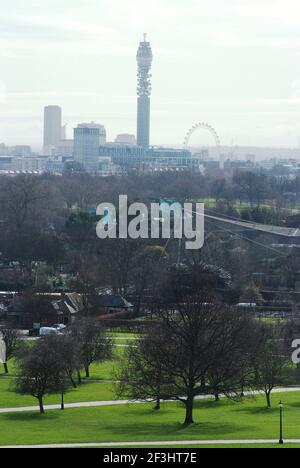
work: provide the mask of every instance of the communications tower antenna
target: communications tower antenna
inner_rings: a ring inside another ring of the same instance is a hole
[[[140,42],[137,54],[138,76],[137,92],[138,98],[137,132],[137,146],[149,147],[150,141],[150,98],[152,89],[151,82],[151,69],[153,57],[150,42],[148,42],[146,33],[144,33],[142,42]]]

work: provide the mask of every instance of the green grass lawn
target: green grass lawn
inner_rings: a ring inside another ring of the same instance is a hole
[[[110,361],[106,361],[103,363],[96,363],[92,364],[90,368],[91,378],[94,379],[109,380],[113,379],[119,360],[124,352],[125,348],[114,348],[113,353],[113,359]],[[14,359],[11,359],[8,364],[9,370],[9,376],[11,377],[15,376],[17,371],[16,366]],[[2,377],[5,377],[3,366],[4,365],[0,364],[0,382]],[[122,341],[118,340],[115,344],[128,344],[127,340]],[[132,339],[129,343],[130,344],[135,342]],[[82,377],[84,377],[84,372],[82,372]]]
[[[134,332],[128,331],[121,332],[119,331],[114,332],[116,331],[110,330],[112,331],[107,332],[107,334],[108,336],[124,338],[129,337],[138,337],[138,334]]]
[[[90,370],[92,380],[93,379],[110,380],[114,380],[116,372],[118,368],[119,361],[123,354],[126,348],[114,348],[114,359],[111,361],[107,361],[103,363],[99,364],[92,364]]]
[[[237,200],[236,201],[232,203],[233,202],[230,203],[237,212],[241,213],[242,210],[251,208],[251,204],[247,202],[241,202]],[[216,202],[215,198],[204,198],[199,201],[199,202],[204,203],[206,208],[208,209],[212,209],[216,208]],[[283,210],[288,212],[292,215],[297,215],[300,211],[300,207],[298,206],[299,207],[289,208],[284,208]],[[260,203],[260,208],[273,209],[275,204],[271,202],[273,201],[267,201],[264,203]],[[253,207],[257,206],[254,203]]]
[[[114,384],[102,383],[94,382],[85,382],[76,389],[71,389],[65,396],[65,403],[70,403],[105,400],[115,400],[116,398],[114,388]],[[0,379],[0,408],[12,408],[26,406],[37,406],[37,400],[33,397],[25,395],[17,395],[12,389],[13,379]],[[60,395],[50,395],[45,398],[45,404],[60,404]]]
[[[119,338],[115,337],[113,341],[114,344],[117,345],[132,345],[134,346],[136,344],[137,338],[129,338],[131,337],[123,338]]]
[[[45,415],[41,415],[37,412],[29,413],[0,414],[0,421],[1,445],[65,443],[142,441],[177,440],[264,439],[277,439],[279,422],[278,413],[278,402],[281,398],[284,403],[284,415],[285,437],[289,439],[300,438],[300,393],[275,394],[273,400],[274,408],[269,410],[265,408],[265,399],[261,397],[246,399],[244,403],[235,403],[224,399],[218,403],[212,401],[197,401],[194,415],[196,424],[186,428],[181,425],[184,418],[184,410],[179,403],[165,403],[160,412],[154,411],[151,405],[131,405],[90,408],[68,409],[64,411],[48,411]]]
[[[84,372],[82,372],[83,384],[76,389],[71,389],[66,396],[66,403],[106,400],[116,400],[114,385],[113,383],[92,382],[94,380],[114,380],[116,370],[118,365],[119,359],[124,351],[124,348],[114,348],[114,360],[105,362],[100,364],[92,364],[91,369],[91,381],[87,381],[84,376]],[[8,379],[4,374],[0,374],[0,408],[5,408],[27,406],[32,406],[37,404],[36,399],[30,396],[24,396],[16,394],[12,390],[13,382],[16,371],[14,360],[10,360],[9,365],[10,372]],[[46,396],[45,404],[52,404],[59,403],[60,397],[57,395]]]
[[[8,362],[9,374],[11,376],[12,376],[16,374],[16,368],[14,359],[12,359]],[[1,378],[1,377],[5,376],[3,365],[3,364],[0,363],[0,380]]]

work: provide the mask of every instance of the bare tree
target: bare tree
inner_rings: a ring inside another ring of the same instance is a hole
[[[184,424],[188,425],[193,423],[193,411],[195,397],[203,392],[200,383],[205,375],[209,387],[212,382],[212,375],[219,375],[217,392],[221,391],[228,395],[235,391],[237,396],[239,387],[239,362],[243,362],[243,355],[248,336],[251,331],[252,319],[225,305],[214,301],[212,297],[202,292],[186,298],[184,302],[162,307],[157,312],[155,324],[149,328],[146,336],[140,340],[137,351],[129,352],[129,360],[127,369],[121,373],[121,386],[135,398],[139,397],[157,399],[158,389],[160,399],[172,399],[180,401],[184,404],[186,412]],[[228,364],[228,360],[232,365],[233,361],[232,355],[236,358],[234,369]],[[161,377],[157,383],[157,376]]]
[[[154,245],[152,246],[148,245],[135,255],[135,266],[132,273],[132,280],[134,287],[136,297],[135,306],[135,312],[138,317],[140,313],[142,302],[147,293],[152,295],[162,269],[162,264],[161,260],[164,255],[164,248],[158,245]]]
[[[61,398],[61,408],[63,411],[65,407],[64,400],[65,395],[71,386],[76,387],[73,375],[79,364],[79,348],[73,337],[70,335],[65,335],[61,336],[50,336],[44,338],[46,344],[49,348],[49,353],[53,354],[53,359],[55,363],[51,380],[51,386],[54,392],[60,393]]]
[[[34,343],[30,346],[23,345],[18,351],[17,356],[17,361],[18,367],[17,374],[17,378],[14,384],[14,388],[17,393],[24,395],[30,395],[37,399],[39,404],[40,412],[42,415],[45,411],[43,402],[45,395],[54,393],[55,389],[54,381],[57,374],[57,356],[56,354],[49,345],[49,340],[43,339]]]
[[[252,208],[255,202],[256,202],[259,207],[261,203],[263,198],[266,193],[266,175],[257,173],[249,171],[247,172],[237,172],[234,176],[233,180],[239,188],[241,195],[246,197]]]
[[[240,302],[255,304],[259,305],[263,303],[263,299],[264,300],[259,288],[252,282],[246,286],[240,298]]]
[[[79,354],[80,364],[85,370],[86,378],[90,378],[90,367],[93,362],[102,362],[111,358],[112,354],[112,341],[106,334],[105,329],[97,319],[87,317],[76,322],[72,328],[72,334],[75,340],[77,340],[79,348]]]
[[[47,199],[47,195],[43,189],[45,188],[44,182],[42,178],[28,175],[20,175],[15,178],[10,178],[4,181],[4,185],[3,189],[0,193],[0,206],[2,206],[9,222],[10,223],[15,226],[18,231],[21,232],[25,225],[32,216],[39,202]]]
[[[216,339],[212,352],[213,356],[212,364],[205,375],[206,388],[205,386],[206,393],[213,394],[217,402],[221,394],[225,395],[229,398],[237,399],[243,396],[245,387],[250,388],[253,386],[253,356],[256,352],[257,336],[257,327],[250,315],[238,313],[235,308],[228,308],[227,313],[220,317],[220,321],[219,326],[222,331],[219,335],[220,339]],[[241,386],[243,390],[240,392]]]
[[[168,382],[168,375],[166,375],[159,355],[156,348],[164,337],[161,333],[161,329],[159,325],[154,323],[150,329],[146,329],[142,331],[142,337],[135,341],[133,346],[129,347],[125,352],[118,370],[116,373],[116,379],[119,383],[117,387],[117,392],[118,396],[125,396],[130,399],[134,400],[155,401],[155,410],[159,410],[161,405],[161,401],[168,392],[166,388],[166,382]]]
[[[80,347],[78,342],[77,342],[72,334],[65,334],[63,335],[55,336],[50,336],[45,338],[51,348],[51,352],[55,353],[56,357],[57,365],[57,380],[59,381],[60,377],[64,382],[66,382],[67,379],[75,389],[77,386],[74,379],[74,375],[80,366]],[[63,388],[68,388],[68,385],[65,383]]]
[[[278,331],[274,326],[268,325],[262,325],[260,333],[261,333],[260,344],[257,348],[256,357],[254,365],[256,385],[260,389],[265,393],[268,408],[271,408],[271,392],[282,382],[284,375],[284,371],[289,361],[290,357],[286,351],[283,340],[281,341]]]
[[[212,195],[214,196],[216,204],[217,204],[220,199],[226,194],[226,179],[222,178],[218,179],[216,179],[216,180],[212,187]]]

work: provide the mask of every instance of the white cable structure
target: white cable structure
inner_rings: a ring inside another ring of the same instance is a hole
[[[282,257],[286,257],[287,255],[280,251],[270,246],[254,240],[247,237],[243,235],[241,235],[236,232],[232,231],[232,230],[220,227],[220,229],[221,231],[226,232],[233,235],[238,238],[242,240],[247,241],[253,244],[271,251]]]
[[[207,123],[203,122],[201,122],[196,124],[190,129],[186,135],[184,142],[184,147],[186,150],[189,146],[190,139],[195,132],[200,129],[203,129],[208,131],[212,136],[214,140],[219,153],[220,153],[220,149],[221,143],[220,138],[216,130],[212,126]]]
[[[291,238],[300,237],[300,229],[284,228],[273,226],[263,225],[256,223],[239,222],[217,217],[204,214],[204,217],[209,220],[216,221],[246,228],[248,229],[267,233],[268,234],[276,235]],[[232,230],[220,227],[220,229],[224,231],[234,235],[239,238],[243,240],[249,241],[249,242],[274,252],[281,256],[286,256],[286,255],[274,248],[269,246],[240,235]],[[203,213],[200,213],[196,211],[191,211],[189,212],[198,216],[203,216]]]
[[[251,230],[258,231],[278,236],[289,238],[295,238],[300,237],[300,228],[291,228],[276,226],[244,221],[237,221],[229,219],[223,218],[218,217],[205,214],[205,217],[217,221],[237,226],[247,229]]]

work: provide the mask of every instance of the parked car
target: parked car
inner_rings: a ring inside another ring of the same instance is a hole
[[[67,328],[66,325],[62,324],[55,324],[51,327],[54,328],[59,331],[63,331]]]
[[[44,336],[57,335],[61,335],[61,332],[55,328],[49,327],[41,327],[39,331],[39,336]]]

